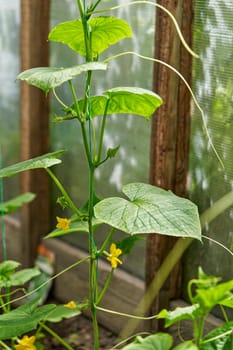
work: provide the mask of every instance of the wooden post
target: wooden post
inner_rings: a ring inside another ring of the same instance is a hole
[[[190,119],[190,94],[184,84],[180,80],[177,75],[166,67],[162,65],[155,63],[154,76],[154,91],[160,95],[163,99],[164,103],[153,118],[152,124],[151,147],[150,182],[154,185],[171,190],[178,195],[184,196],[186,191],[186,182],[188,165],[189,147]],[[156,21],[155,57],[173,66],[181,72],[189,83],[191,80],[191,72],[192,58],[183,47],[176,32],[174,25],[169,17],[162,11],[157,8]],[[165,257],[175,242],[175,239],[167,236],[153,234],[148,237],[147,246],[146,271],[146,284],[149,285]],[[182,28],[183,34],[187,42],[191,45],[192,31],[192,19],[193,15],[192,6],[192,0],[160,0],[157,2],[170,10]],[[150,312],[155,314],[164,307],[168,307],[170,298],[178,297],[181,275],[180,266],[176,266],[172,274],[167,281],[160,292],[158,297],[153,303]],[[157,322],[153,320],[152,325],[153,330],[157,330],[159,326]]]
[[[47,174],[42,170],[36,170],[22,173],[21,180],[21,192],[29,191],[34,193],[38,196],[30,205],[24,206],[21,213],[22,227],[22,238],[24,265],[33,265],[38,244],[42,235],[48,232],[49,224],[49,187]],[[47,153],[49,149],[49,129],[48,125],[49,107],[49,100],[42,91],[27,84],[22,81],[20,91],[20,121],[21,143],[21,160],[24,160]],[[49,29],[49,20],[50,0],[21,0],[21,20],[20,37],[21,71],[38,66],[49,66],[48,44],[47,40]]]

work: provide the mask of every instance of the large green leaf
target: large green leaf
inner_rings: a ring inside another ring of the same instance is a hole
[[[173,350],[201,350],[191,341],[184,341],[184,342],[176,346]]]
[[[116,197],[104,199],[95,205],[94,209],[96,218],[111,226],[130,234],[158,233],[167,235],[185,237],[191,237],[201,239],[201,230],[198,213],[196,205],[186,199],[178,197],[172,193],[151,185],[140,183],[132,183],[123,187],[123,191],[130,200]]]
[[[80,315],[81,313],[80,309],[78,306],[72,309],[69,308],[63,305],[57,305],[55,309],[49,314],[46,320],[46,321],[53,322],[59,322],[63,320],[61,319],[65,319]]]
[[[67,68],[47,67],[43,67],[33,68],[25,71],[21,73],[17,76],[17,79],[26,81],[28,83],[41,89],[47,94],[50,90],[57,87],[61,85],[65,82],[70,80],[83,72],[91,70],[107,70],[107,65],[103,63],[97,62],[90,62],[84,64],[72,67]]]
[[[28,192],[27,192],[12,199],[6,202],[2,203],[0,203],[0,212],[2,212],[5,214],[9,214],[18,209],[23,205],[30,202],[35,198],[35,194]]]
[[[154,335],[151,335],[145,338],[139,337],[136,338],[135,342],[128,345],[127,345],[121,349],[124,350],[170,350],[173,342],[171,335],[164,333],[158,333]]]
[[[32,267],[34,268],[26,268],[16,272],[11,275],[8,285],[9,287],[12,286],[22,286],[33,278],[41,274],[40,270],[36,267]]]
[[[37,307],[35,300],[19,307],[11,311],[0,316],[0,340],[8,339],[17,336],[35,329],[39,321],[45,320],[52,310],[56,309],[56,305],[51,304]]]
[[[190,306],[184,307],[178,307],[174,310],[172,311],[168,311],[165,309],[161,310],[158,315],[157,318],[160,319],[164,319],[165,321],[165,327],[169,327],[173,324],[178,322],[182,320],[188,320],[186,319],[193,320],[194,320],[198,314],[200,309],[198,304],[195,304]]]
[[[133,36],[132,35],[130,27],[126,21],[117,18],[100,16],[100,17],[91,18],[88,22],[89,27],[91,31],[92,53],[94,58],[102,52],[110,46],[125,38]],[[84,56],[86,55],[86,51],[84,37],[83,28],[81,20],[77,19],[77,20],[70,21],[58,24],[49,34],[49,40],[53,41],[60,42],[69,46],[73,50]]]
[[[38,268],[37,267],[31,268],[22,269],[22,270],[15,272],[15,271],[20,265],[21,264],[17,262],[12,260],[6,260],[0,264],[0,288],[15,286],[22,286],[31,279],[36,276],[40,274],[40,272]]]
[[[10,279],[10,277],[14,272],[20,265],[20,263],[16,261],[12,260],[7,260],[0,263],[0,286],[2,286],[2,283],[6,283],[6,281]]]
[[[210,310],[215,306],[222,303],[224,304],[224,301],[228,301],[230,297],[232,297],[231,291],[233,290],[233,280],[228,281],[209,288],[207,289],[197,289],[196,291],[196,295],[194,298],[195,302],[200,304],[202,308],[207,309],[205,310]]]
[[[231,295],[227,298],[221,301],[219,304],[226,307],[233,308],[233,294],[229,294]]]
[[[232,321],[225,323],[219,327],[213,330],[204,337],[203,341],[200,346],[200,350],[232,350],[233,348],[233,321]]]
[[[105,114],[106,103],[108,102],[107,114],[136,114],[149,119],[156,110],[162,103],[162,99],[156,94],[152,91],[140,88],[128,87],[118,87],[105,91],[104,94],[108,96],[95,96],[91,97],[90,101],[91,111],[91,116],[93,117]],[[80,109],[82,109],[85,100],[80,100],[79,103]]]
[[[221,278],[219,277],[208,275],[204,272],[201,266],[199,266],[198,269],[198,279],[191,280],[190,282],[194,282],[197,288],[200,289],[208,289],[217,285],[221,280]]]
[[[52,153],[48,153],[25,161],[20,162],[4,168],[0,170],[0,177],[9,177],[18,173],[28,170],[36,169],[41,168],[47,168],[53,166],[53,165],[61,163],[61,160],[56,158],[57,157],[64,153],[64,150],[60,150]]]

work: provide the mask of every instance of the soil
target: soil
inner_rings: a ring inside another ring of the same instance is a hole
[[[67,343],[75,350],[91,350],[94,348],[93,346],[92,325],[91,320],[86,317],[82,315],[80,315],[74,318],[64,320],[59,323],[48,324],[59,336],[66,340]],[[99,330],[100,340],[100,350],[109,350],[112,348],[116,341],[117,336],[112,333],[108,330],[101,326]],[[65,348],[55,339],[51,336],[46,334],[46,336],[42,341],[45,350],[64,350]]]

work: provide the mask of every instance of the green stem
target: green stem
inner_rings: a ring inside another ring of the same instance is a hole
[[[41,327],[42,328],[48,333],[51,335],[57,340],[68,350],[74,350],[74,348],[70,346],[70,345],[66,343],[66,341],[62,338],[55,332],[50,328],[44,324],[43,323],[39,323]]]
[[[60,191],[63,195],[66,201],[69,205],[72,210],[76,213],[78,217],[82,217],[83,214],[79,211],[71,199],[61,183],[55,175],[50,169],[51,168],[46,168],[46,170],[50,176],[53,180],[56,185],[59,189]]]
[[[94,343],[94,350],[99,350],[99,331],[96,311],[96,297],[98,285],[97,278],[97,250],[95,245],[93,228],[92,224],[94,199],[94,170],[92,148],[92,131],[90,111],[90,91],[91,75],[91,71],[87,71],[87,76],[85,90],[85,98],[84,103],[83,114],[85,118],[81,124],[82,126],[82,130],[83,140],[89,165],[89,216],[88,220],[89,230],[89,250],[90,254],[89,287],[90,303],[92,319],[93,323]],[[88,23],[88,17],[82,4],[81,0],[77,0],[78,5],[82,22],[86,52],[86,61],[88,62],[92,61],[91,38],[91,34],[89,30]],[[84,132],[84,123],[88,120],[89,126],[89,144],[87,141],[86,132]]]
[[[90,111],[90,91],[91,75],[91,71],[88,71],[87,77],[85,97],[84,112],[87,118],[89,125],[89,221],[88,219],[89,227],[89,250],[91,258],[90,263],[90,291],[89,289],[90,296],[90,300],[92,319],[93,324],[94,344],[94,350],[99,350],[99,329],[98,325],[96,305],[96,300],[98,291],[97,268],[98,270],[97,259],[97,251],[94,238],[94,234],[92,222],[93,215],[94,199],[94,172],[95,170],[93,162],[93,136],[91,120]]]
[[[72,81],[73,80],[69,80],[69,85],[71,90],[72,98],[73,96],[74,105],[78,118],[81,123],[82,120],[81,115],[78,102],[77,99],[77,98],[74,87]]]
[[[115,230],[115,229],[116,228],[112,227],[103,243],[100,250],[99,249],[98,255],[101,256],[103,252],[106,248],[110,241],[113,234]]]
[[[92,319],[93,323],[94,343],[94,350],[99,350],[99,330],[97,318],[96,304],[96,300],[98,291],[97,270],[98,269],[97,262],[97,251],[94,238],[94,234],[92,222],[93,215],[94,199],[94,172],[95,170],[93,162],[93,148],[92,150],[93,142],[93,137],[89,103],[90,103],[90,90],[91,72],[88,72],[86,87],[86,98],[87,104],[85,112],[88,116],[89,130],[89,151],[90,149],[89,156],[89,218],[88,222],[89,226],[89,249],[91,258],[90,265],[90,299]]]
[[[191,279],[193,280],[190,280],[187,286],[187,290],[189,299],[192,304],[194,303],[193,297],[192,294],[192,285],[196,282],[198,281],[195,279]]]
[[[98,350],[99,348],[99,329],[97,317],[96,302],[97,283],[96,272],[97,269],[96,260],[95,260],[91,258],[90,263],[90,278],[89,282],[90,284],[89,288],[90,298],[90,304],[92,320],[93,325],[94,345],[94,350]]]
[[[0,344],[4,349],[9,350],[13,350],[11,348],[7,346],[4,342],[0,340]]]
[[[85,90],[84,97],[84,103],[83,110],[82,112],[85,117],[85,124],[87,120],[88,121],[89,129],[89,141],[87,138],[87,132],[83,133],[83,139],[86,151],[86,155],[88,160],[89,167],[90,169],[93,165],[92,142],[92,128],[91,121],[90,102],[90,88],[92,73],[91,71],[88,71],[87,74]],[[84,126],[84,122],[83,121],[82,126]],[[87,151],[88,148],[88,153]]]
[[[83,114],[84,116],[85,114],[85,121],[90,119],[91,118],[90,111],[90,88],[92,73],[93,72],[89,71],[88,70],[87,75],[85,88],[84,97]]]
[[[102,0],[98,0],[92,7],[92,10],[89,16],[92,14],[95,9],[99,4]]]
[[[104,296],[107,290],[112,279],[114,269],[112,269],[108,276],[106,280],[103,288],[99,296],[98,297],[98,301],[97,299],[96,305],[98,305],[100,303]]]
[[[106,103],[103,117],[101,127],[99,143],[99,147],[97,161],[97,165],[100,161],[102,152],[103,143],[103,139],[105,127],[106,123],[107,113],[108,108],[110,99],[108,99]]]
[[[229,322],[229,319],[227,314],[226,311],[222,305],[219,305],[224,318],[225,322]]]
[[[68,107],[58,96],[54,88],[52,89],[54,96],[60,105],[61,104],[64,108],[68,108]]]
[[[81,18],[83,18],[84,12],[83,5],[81,0],[77,0],[77,3],[79,10]]]
[[[90,267],[89,288],[91,312],[93,324],[94,342],[94,350],[99,350],[99,330],[97,318],[96,307],[97,290],[98,286],[97,275],[97,259],[96,261],[97,252],[94,239],[94,235],[92,223],[93,211],[93,198],[94,188],[93,190],[94,184],[94,170],[93,166],[90,166],[90,172],[89,205],[89,250],[91,258],[90,259]],[[90,161],[92,164],[91,160]]]
[[[86,52],[86,61],[89,62],[92,60],[91,45],[90,38],[90,34],[88,29],[87,18],[88,18],[86,15],[84,7],[83,9],[83,5],[81,1],[82,0],[77,0],[77,2],[81,18],[84,31],[84,37]]]
[[[72,81],[70,79],[69,83],[73,99],[74,103],[74,106],[80,122],[81,126],[82,135],[84,146],[85,151],[87,159],[89,160],[90,154],[88,143],[87,135],[86,130],[86,126],[85,128],[86,122],[86,116],[84,119],[80,111],[79,106],[77,101],[77,97],[75,91]]]
[[[204,328],[205,315],[204,315],[200,317],[200,320],[196,330],[197,331],[196,344],[199,349],[201,341]]]
[[[192,321],[193,327],[193,338],[196,340],[198,336],[198,325],[197,318],[194,318],[193,323]]]
[[[8,307],[8,303],[9,302],[5,303],[3,298],[0,294],[0,308],[2,308],[4,313],[7,313],[8,312],[8,308],[7,305]]]
[[[1,219],[1,223],[2,235],[1,233],[2,241],[3,258],[3,262],[7,260],[7,252],[6,235],[5,220],[5,216],[4,207],[3,205],[0,213]],[[0,203],[3,204],[4,204],[4,198],[3,181],[1,177],[0,180]],[[0,147],[0,170],[2,167],[2,151]]]
[[[85,151],[86,156],[89,163],[90,156],[90,152],[89,149],[87,136],[85,123],[83,121],[81,124],[81,128],[83,140]]]
[[[128,318],[134,319],[135,320],[139,320],[139,322],[143,320],[151,320],[157,318],[158,315],[156,314],[157,315],[147,316],[149,317],[134,315],[117,311],[109,309],[104,308],[97,305],[96,304],[96,309],[104,312],[107,313],[115,315],[122,316]]]
[[[92,223],[93,209],[93,191],[94,171],[92,165],[90,168],[90,176],[89,209],[89,221],[88,219],[89,227],[89,245],[90,259],[89,282],[89,293],[91,312],[92,320],[93,324],[94,346],[94,350],[99,350],[99,330],[97,318],[96,307],[96,300],[98,291],[97,270],[97,259],[96,261],[97,252],[94,239],[94,235]]]
[[[93,209],[94,203],[93,204],[94,186],[94,169],[91,158],[89,161],[90,166],[89,170],[90,174],[89,203],[89,221],[88,219],[89,227],[89,250],[91,258],[90,259],[90,269],[89,286],[90,300],[92,319],[93,323],[94,343],[94,350],[99,350],[99,330],[97,318],[96,305],[96,300],[98,291],[97,270],[98,266],[97,265],[97,251],[94,239],[94,234],[92,222],[93,213]]]

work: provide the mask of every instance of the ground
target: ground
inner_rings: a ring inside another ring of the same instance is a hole
[[[49,325],[53,329],[63,338],[64,338],[71,347],[75,350],[92,350],[93,348],[92,325],[91,320],[81,314],[80,316],[74,318],[68,319],[56,324]],[[100,327],[100,350],[110,350],[115,343],[116,339],[116,335],[102,327]],[[65,349],[57,340],[50,336],[46,336],[43,341],[44,347],[45,350],[63,350]]]

